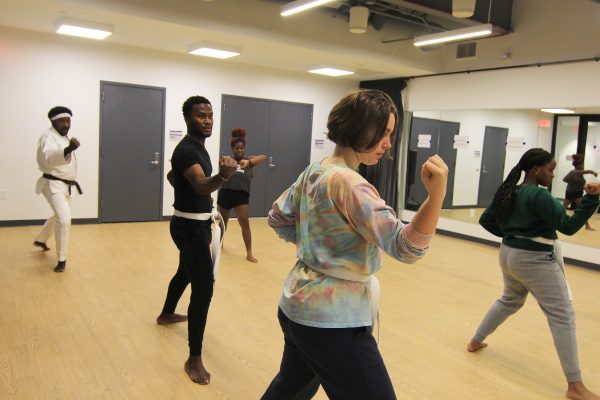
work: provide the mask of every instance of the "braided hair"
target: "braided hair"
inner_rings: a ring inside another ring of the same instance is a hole
[[[246,138],[245,140],[246,134],[246,129],[242,128],[234,128],[232,131],[231,135],[232,135],[231,142],[231,146],[232,150],[233,148],[237,143],[242,143],[245,147],[246,143]]]
[[[553,160],[553,156],[548,152],[540,148],[533,148],[524,153],[517,165],[511,170],[507,177],[498,189],[495,194],[493,202],[495,209],[496,220],[499,225],[507,221],[511,214],[514,201],[514,197],[515,189],[523,171],[526,173],[536,166],[541,166],[545,165]]]

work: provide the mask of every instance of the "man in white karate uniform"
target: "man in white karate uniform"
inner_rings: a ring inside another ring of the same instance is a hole
[[[39,137],[37,152],[37,160],[39,168],[44,175],[38,179],[36,186],[36,193],[42,193],[55,214],[45,222],[41,231],[34,241],[34,245],[41,247],[44,251],[48,251],[47,240],[55,232],[58,262],[54,272],[63,272],[66,267],[66,259],[71,221],[70,199],[73,185],[81,195],[81,188],[75,180],[77,171],[77,162],[74,152],[80,145],[79,141],[75,138],[68,138],[68,134],[71,124],[72,111],[60,105],[49,110],[48,117],[53,125]]]

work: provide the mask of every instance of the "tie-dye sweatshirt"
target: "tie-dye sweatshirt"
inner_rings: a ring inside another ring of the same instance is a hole
[[[381,249],[394,258],[406,263],[414,262],[425,254],[432,236],[421,234],[409,224],[405,225],[397,218],[395,213],[379,196],[377,190],[355,171],[344,165],[323,166],[319,161],[309,166],[298,178],[296,182],[275,201],[269,215],[269,224],[283,240],[296,243],[298,261],[287,277],[284,286],[280,307],[287,317],[297,323],[313,327],[334,328],[369,326],[372,319],[369,301],[369,282],[341,279],[328,275],[356,274],[366,279],[381,268]]]

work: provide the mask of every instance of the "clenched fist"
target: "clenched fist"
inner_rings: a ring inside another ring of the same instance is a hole
[[[592,195],[596,194],[600,194],[600,183],[586,183],[584,187],[585,192],[588,194]]]
[[[221,156],[219,163],[219,175],[226,179],[228,178],[236,172],[238,165],[234,159],[229,156]]]
[[[438,155],[434,155],[427,160],[422,166],[421,173],[421,180],[430,198],[437,201],[443,201],[446,191],[448,168],[444,161]]]
[[[74,137],[70,139],[69,143],[69,147],[70,151],[74,151],[75,150],[80,146],[80,142],[75,138]]]

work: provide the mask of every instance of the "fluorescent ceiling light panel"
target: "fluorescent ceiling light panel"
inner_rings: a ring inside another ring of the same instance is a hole
[[[334,0],[296,0],[282,6],[280,15],[287,16],[310,9],[316,7],[317,7],[330,2]]]
[[[231,47],[222,45],[203,42],[199,42],[189,46],[187,51],[191,54],[204,56],[221,59],[225,59],[240,55],[242,50],[235,48]]]
[[[574,114],[575,112],[576,111],[566,109],[562,109],[558,108],[556,109],[548,108],[550,109],[541,109],[542,112],[544,112],[556,114]]]
[[[109,25],[85,21],[81,21],[73,19],[62,18],[57,21],[56,28],[56,33],[101,40],[111,35],[113,31],[113,27]]]
[[[319,68],[310,70],[307,72],[318,74],[330,76],[338,76],[351,75],[355,72],[344,70],[326,67],[324,68]]]
[[[423,46],[439,44],[476,38],[499,34],[503,32],[491,24],[482,24],[484,25],[479,25],[453,30],[417,37],[414,40],[414,45],[418,47]]]

